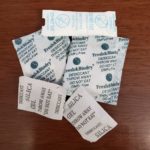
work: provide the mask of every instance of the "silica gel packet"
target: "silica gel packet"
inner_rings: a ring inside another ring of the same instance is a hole
[[[41,35],[41,30],[36,32],[35,32],[26,36],[13,40],[13,44],[18,56],[22,69],[24,75],[33,78],[48,81],[59,83],[61,82],[64,71],[66,65],[67,53],[67,49],[70,43],[69,37],[58,36],[54,37],[45,37]]]
[[[23,76],[22,75],[19,79],[18,98],[18,109],[36,113],[51,119],[62,120],[64,108],[64,105],[66,97],[66,92],[64,88],[62,86],[52,83],[31,78]]]
[[[80,86],[84,86],[88,92],[93,95],[96,99],[98,101],[115,105],[117,104],[118,96],[120,87],[122,71],[124,63],[126,53],[129,41],[127,38],[116,37],[98,36],[91,36],[87,37],[79,36],[81,37],[75,36],[72,39],[71,46],[70,44],[68,59],[65,72],[63,85],[67,91],[67,95],[71,96],[73,92]]]
[[[64,111],[64,117],[72,124],[82,137],[84,139],[90,142],[95,142],[107,133],[117,126],[117,122],[107,114],[107,113],[83,87],[79,87],[67,101],[65,104]]]
[[[45,24],[42,28],[42,34],[45,36],[81,36],[98,35],[117,36],[117,28],[115,23],[116,19],[116,15],[114,11],[100,12],[82,12],[68,11],[48,10],[43,10],[43,19],[45,19]]]

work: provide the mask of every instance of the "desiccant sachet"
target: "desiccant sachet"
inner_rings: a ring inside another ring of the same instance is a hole
[[[42,34],[45,36],[81,36],[98,35],[117,36],[117,29],[115,21],[116,21],[116,15],[114,11],[98,12],[82,12],[68,11],[48,10],[43,10],[43,19],[45,19],[45,24],[42,28]]]
[[[64,109],[64,117],[72,124],[82,137],[84,139],[90,142],[95,142],[107,133],[117,126],[117,122],[111,117],[109,115],[95,100],[83,87],[79,87],[67,101],[65,104]]]
[[[70,41],[69,37],[58,36],[54,37],[46,37],[41,35],[41,30],[17,39],[13,40],[13,44],[18,56],[22,69],[24,75],[32,78],[59,83],[61,82],[64,72],[66,64],[67,54],[67,49],[70,43]]]
[[[21,76],[19,79],[18,98],[18,109],[36,113],[40,115],[44,116],[51,119],[62,120],[64,108],[64,105],[66,97],[66,93],[65,89],[61,86],[53,83],[43,81],[35,79],[29,77]]]
[[[71,96],[73,92],[80,86],[84,86],[88,92],[94,96],[96,100],[101,102],[108,103],[114,105],[118,104],[117,103],[121,80],[122,71],[124,63],[126,53],[129,41],[127,38],[116,37],[98,36],[91,36],[87,37],[79,36],[73,36],[71,44],[69,48],[69,52],[68,59],[64,76],[64,81],[63,85],[67,91],[67,95]]]

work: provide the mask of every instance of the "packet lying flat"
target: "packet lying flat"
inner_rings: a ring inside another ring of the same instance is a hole
[[[118,96],[120,87],[122,71],[124,63],[126,53],[128,45],[129,42],[127,38],[114,37],[100,36],[90,36],[88,37],[72,37],[72,42],[69,49],[69,53],[68,60],[64,77],[64,81],[63,85],[66,89],[67,91],[67,95],[71,95],[79,86],[84,86],[96,99],[98,101],[115,105],[117,104]]]
[[[45,36],[79,36],[98,35],[102,35],[117,36],[117,28],[115,24],[116,16],[115,12],[114,11],[100,12],[78,12],[68,11],[48,10],[43,10],[43,19],[45,19],[45,26],[42,27],[42,34]]]
[[[21,76],[19,79],[18,99],[18,109],[27,111],[34,112],[41,115],[51,119],[62,120],[64,108],[64,105],[66,96],[66,92],[63,87],[55,84],[43,81],[30,78],[29,77]]]
[[[76,129],[82,137],[84,139],[91,142],[95,142],[107,133],[114,128],[117,124],[107,113],[102,107],[98,105],[98,104],[92,96],[82,87],[80,87],[68,100],[65,104],[64,116]]]
[[[13,44],[18,56],[22,69],[24,75],[30,77],[37,79],[48,81],[60,82],[62,78],[64,71],[66,63],[66,61],[67,49],[70,43],[69,37],[61,37],[63,36],[57,37],[45,37],[41,35],[41,31],[38,31],[23,37],[13,40]]]

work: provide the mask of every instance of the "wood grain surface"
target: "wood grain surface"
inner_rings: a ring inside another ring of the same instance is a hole
[[[150,0],[70,0],[5,0],[0,2],[0,150],[78,150],[150,150]],[[81,11],[100,11],[115,10],[117,14],[118,35],[124,37],[130,38],[130,43],[127,55],[124,69],[118,106],[110,106],[105,104],[101,104],[108,112],[117,121],[119,125],[97,142],[92,144],[83,140],[75,130],[65,119],[62,121],[54,121],[35,114],[17,110],[17,99],[18,77],[22,75],[21,68],[11,41],[13,39],[33,32],[41,28],[43,22],[41,18],[42,13],[42,9],[55,9]]]

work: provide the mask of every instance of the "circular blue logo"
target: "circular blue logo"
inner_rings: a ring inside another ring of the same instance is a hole
[[[15,40],[15,44],[18,45],[20,45],[22,43],[22,39],[20,38],[19,38]]]
[[[109,45],[107,43],[103,43],[101,46],[102,49],[104,50],[108,50],[109,49]]]
[[[111,80],[112,82],[112,74],[110,73],[109,72],[106,76],[106,80],[110,82]]]
[[[32,69],[36,69],[38,67],[38,63],[35,61],[34,60],[31,64],[31,67]]]
[[[55,37],[48,37],[48,41],[49,39],[50,41],[54,40]]]
[[[56,25],[61,28],[64,28],[68,26],[70,21],[70,20],[69,16],[64,14],[61,14],[57,16],[56,19]]]
[[[77,57],[73,59],[73,63],[76,65],[79,65],[81,62],[80,58]]]

